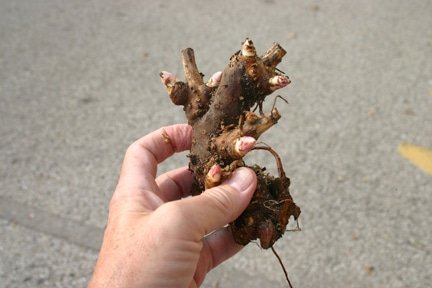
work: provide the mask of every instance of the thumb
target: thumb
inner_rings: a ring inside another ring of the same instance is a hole
[[[184,209],[190,211],[194,220],[190,228],[193,229],[192,233],[198,233],[197,237],[201,238],[212,231],[221,227],[233,221],[245,210],[251,199],[256,187],[256,175],[253,170],[245,167],[241,167],[236,170],[227,181],[216,187],[207,190],[197,196],[188,198],[181,202],[185,205]]]

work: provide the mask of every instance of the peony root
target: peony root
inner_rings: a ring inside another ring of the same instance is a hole
[[[278,177],[271,176],[262,168],[257,165],[248,166],[255,171],[258,181],[257,188],[249,205],[240,217],[230,224],[230,228],[237,243],[244,245],[258,238],[263,249],[270,248],[284,233],[290,217],[299,218],[300,208],[294,203],[289,191],[290,180],[285,174],[279,157],[274,150],[269,147],[255,146],[257,140],[264,132],[277,123],[281,116],[276,108],[267,113],[263,112],[262,104],[266,97],[273,92],[288,85],[291,80],[276,67],[287,52],[276,42],[263,56],[257,56],[254,44],[249,38],[242,43],[241,49],[233,55],[224,71],[213,74],[206,83],[195,62],[194,52],[190,47],[181,52],[186,82],[179,81],[172,73],[164,71],[160,73],[161,80],[174,104],[183,106],[188,122],[193,128],[193,139],[189,156],[190,160],[189,167],[194,174],[193,195],[201,194],[205,189],[217,186],[237,168],[246,165],[243,160],[244,155],[254,149],[268,150],[276,159],[278,167]]]

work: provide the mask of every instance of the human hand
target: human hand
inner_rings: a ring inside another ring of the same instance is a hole
[[[157,165],[173,154],[190,148],[192,130],[190,126],[178,124],[160,129],[136,141],[127,150],[117,186],[110,203],[108,221],[98,260],[89,287],[197,287],[202,283],[207,272],[239,251],[243,247],[234,242],[231,232],[224,226],[238,217],[249,203],[256,186],[256,177],[254,172],[247,168],[238,168],[228,180],[216,187],[207,190],[198,196],[190,197],[192,175],[186,167],[170,171],[156,178]]]

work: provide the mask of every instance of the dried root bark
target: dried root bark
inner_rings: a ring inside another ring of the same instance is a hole
[[[241,49],[233,55],[224,71],[215,73],[206,83],[195,62],[194,52],[190,47],[181,52],[186,81],[182,82],[169,72],[161,72],[160,76],[173,103],[183,106],[188,122],[193,128],[193,139],[189,156],[190,160],[189,167],[194,174],[193,195],[201,194],[205,189],[218,185],[237,168],[246,165],[243,160],[244,155],[254,148],[256,141],[264,132],[277,123],[281,116],[276,108],[267,113],[263,112],[262,104],[266,96],[290,83],[289,78],[276,67],[281,61],[286,52],[277,42],[262,56],[257,55],[252,40],[246,39],[242,44]],[[237,243],[244,245],[258,238],[263,249],[270,248],[284,233],[290,217],[297,220],[301,209],[294,203],[289,191],[290,180],[284,173],[281,162],[275,151],[267,147],[255,147],[255,149],[264,149],[275,155],[279,170],[278,177],[271,176],[258,165],[247,166],[255,171],[258,181],[257,188],[249,205],[242,215],[229,225]]]

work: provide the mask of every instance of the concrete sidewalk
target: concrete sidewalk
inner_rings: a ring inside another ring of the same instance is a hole
[[[115,186],[124,151],[132,141],[161,126],[185,121],[182,109],[172,105],[159,80],[159,71],[168,70],[183,78],[179,51],[186,47],[194,48],[198,67],[206,76],[223,69],[246,36],[252,38],[261,54],[277,40],[288,52],[279,67],[290,76],[293,84],[279,92],[290,104],[277,103],[283,119],[261,139],[279,151],[292,183],[292,194],[302,211],[300,221],[303,231],[287,233],[275,246],[286,265],[293,287],[428,287],[432,281],[432,229],[432,177],[400,157],[397,148],[402,143],[412,143],[432,148],[432,1],[372,1],[284,1],[280,0],[222,1],[47,1],[0,1],[0,287],[84,287],[92,273],[106,220],[108,203]],[[209,274],[203,287],[285,287],[283,272],[271,251],[262,251],[253,244]],[[161,172],[187,164],[184,152],[161,165]],[[274,163],[258,151],[248,159],[274,170]]]

